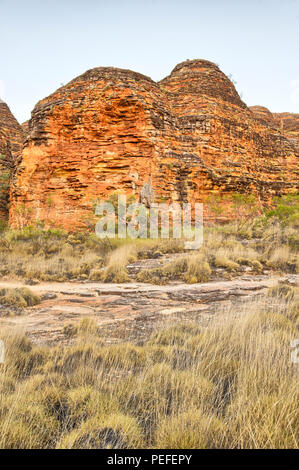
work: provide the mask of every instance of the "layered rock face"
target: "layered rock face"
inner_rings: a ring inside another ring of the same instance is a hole
[[[289,113],[273,113],[275,120],[276,127],[280,129],[288,138],[290,142],[292,142],[297,153],[299,156],[299,114]]]
[[[29,122],[28,120],[24,122],[21,125],[23,132],[25,140],[26,138],[26,137],[29,131]]]
[[[0,219],[7,219],[8,215],[9,188],[10,178],[17,161],[18,156],[20,156],[23,143],[23,132],[21,127],[6,104],[0,98]]]
[[[274,115],[272,114],[268,108],[262,106],[256,105],[257,106],[252,106],[249,108],[252,112],[254,115],[254,117],[261,121],[263,123],[272,127],[273,127],[277,128],[277,124]]]
[[[297,161],[293,146],[281,131],[261,123],[241,100],[232,83],[213,63],[203,60],[185,61],[174,68],[171,74],[159,83],[132,71],[103,67],[90,70],[38,103],[33,111],[21,163],[13,179],[10,218],[12,225],[17,224],[16,209],[23,204],[29,209],[31,219],[51,222],[69,229],[79,227],[92,214],[94,204],[99,198],[106,199],[117,190],[139,198],[146,184],[154,192],[155,201],[204,202],[210,193],[255,192],[263,202],[298,186]]]
[[[299,114],[291,113],[271,113],[267,108],[260,106],[251,106],[250,109],[253,113],[255,117],[263,123],[280,130],[283,135],[288,138],[289,142],[293,145],[295,151],[299,156]]]
[[[173,111],[179,121],[181,150],[177,156],[183,173],[189,175],[181,180],[187,200],[205,201],[208,194],[212,192],[228,193],[233,192],[255,192],[263,201],[267,201],[275,194],[280,194],[298,185],[297,161],[292,147],[287,139],[278,131],[265,126],[253,116],[251,112],[241,100],[232,83],[213,63],[201,60],[186,61],[176,66],[170,76],[159,83],[167,93]]]
[[[130,71],[111,68],[96,68],[85,73],[37,104],[33,111],[21,164],[15,176],[12,198],[11,221],[15,220],[14,210],[19,205],[25,203],[27,208],[33,208],[33,217],[51,220],[68,228],[81,223],[84,218],[90,216],[93,205],[98,198],[104,198],[120,189],[127,193],[138,192],[154,171],[159,153],[163,152],[164,138],[162,134],[161,122],[166,128],[167,100],[157,84],[147,77]]]

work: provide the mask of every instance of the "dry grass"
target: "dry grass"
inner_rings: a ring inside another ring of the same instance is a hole
[[[291,362],[290,342],[298,337],[299,294],[298,289],[282,285],[270,290],[268,294],[237,309],[226,307],[205,326],[190,324],[166,325],[158,330],[142,345],[127,343],[106,346],[101,338],[99,328],[94,320],[84,320],[74,333],[72,346],[43,347],[35,346],[22,335],[6,331],[0,332],[6,348],[6,361],[0,365],[0,448],[7,448],[271,448],[298,448],[298,365]]]
[[[10,306],[14,307],[23,308],[30,306],[36,305],[41,301],[40,297],[33,293],[30,289],[22,287],[23,288],[4,288],[0,289],[0,305]]]
[[[190,283],[206,281],[225,272],[224,277],[230,278],[246,270],[255,273],[261,273],[264,269],[278,272],[299,273],[299,238],[297,228],[276,220],[264,218],[251,219],[245,224],[232,223],[221,226],[206,226],[204,230],[204,243],[200,249],[194,251],[184,250],[184,241],[173,239],[138,239],[134,240],[126,239],[98,240],[95,235],[84,233],[71,234],[58,230],[44,230],[28,227],[20,231],[8,231],[0,233],[0,274],[1,278],[50,281],[85,280],[108,282],[130,282],[126,265],[137,259],[159,258],[164,254],[170,254],[173,259],[166,265],[141,272],[137,279],[142,282],[165,283],[175,279]]]
[[[119,283],[126,282],[130,282],[130,279],[127,273],[126,266],[131,262],[136,261],[136,247],[132,244],[128,244],[120,247],[111,253],[107,261],[107,265],[102,274],[101,279],[104,282],[115,282]]]
[[[87,233],[70,234],[59,230],[50,230],[46,231],[30,227],[17,231],[8,231],[0,233],[0,276],[1,278],[65,282],[69,280],[85,280],[111,282],[125,282],[129,281],[125,265],[138,257],[142,259],[151,258],[166,253],[176,253],[183,250],[183,241],[171,239],[160,240],[142,240],[112,239],[98,240],[95,235]]]
[[[91,270],[103,266],[103,260],[109,250],[108,244],[101,243],[93,236],[86,234],[76,234],[76,236],[59,231],[45,231],[27,228],[22,231],[10,231],[3,233],[0,239],[0,276],[18,279],[36,279],[46,281],[63,281],[71,279],[88,279]]]
[[[257,238],[244,238],[236,233],[233,225],[205,227],[204,236],[204,242],[201,248],[191,252],[187,251],[183,254],[178,255],[176,259],[163,266],[152,269],[145,269],[138,274],[137,280],[143,282],[150,282],[156,284],[164,284],[170,281],[177,280],[189,283],[202,282],[221,276],[229,278],[239,275],[246,270],[254,274],[260,273],[264,270],[271,270],[275,272],[299,273],[299,246],[297,242],[298,235],[296,230],[290,227],[284,227],[280,224],[276,223],[268,226],[260,233],[258,225],[255,234]],[[251,228],[251,237],[253,228]]]
[[[184,254],[186,255],[177,256],[176,259],[168,263],[161,267],[152,269],[145,269],[138,273],[137,280],[141,282],[148,282],[156,284],[165,284],[172,280],[182,280],[188,283],[205,282],[209,280],[211,273],[211,269],[206,257],[199,253],[190,255]]]

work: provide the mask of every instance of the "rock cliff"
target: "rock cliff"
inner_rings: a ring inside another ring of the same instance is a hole
[[[139,199],[144,185],[150,185],[156,200],[204,202],[210,193],[255,192],[261,201],[269,201],[273,195],[282,194],[298,187],[298,161],[293,144],[284,132],[255,115],[240,98],[233,84],[214,63],[204,60],[191,60],[177,65],[169,76],[158,83],[143,75],[131,71],[107,67],[99,67],[86,72],[38,103],[33,110],[21,162],[14,175],[11,196],[10,221],[14,226],[17,222],[16,214],[18,207],[25,205],[34,220],[45,220],[69,229],[83,225],[92,214],[95,200],[106,198],[116,191],[122,191]]]
[[[21,153],[23,142],[23,132],[21,127],[6,104],[0,98],[0,219],[7,219],[8,215],[9,185],[12,172],[16,164],[17,158]]]
[[[252,106],[249,108],[252,112],[253,113],[255,118],[259,120],[263,123],[272,127],[277,128],[277,123],[274,116],[270,111],[268,108],[262,106],[256,105],[257,106]]]
[[[23,132],[25,140],[26,138],[26,137],[29,131],[29,122],[28,120],[24,122],[21,125]]]
[[[299,155],[299,114],[290,113],[284,112],[286,113],[273,113],[275,120],[276,127],[280,129],[282,133],[286,135],[290,142],[292,142],[298,155]]]
[[[271,113],[267,108],[260,106],[251,106],[250,109],[253,113],[255,117],[265,124],[267,124],[272,127],[280,130],[283,135],[288,138],[289,142],[292,144],[297,155],[299,156],[299,114],[289,113]]]

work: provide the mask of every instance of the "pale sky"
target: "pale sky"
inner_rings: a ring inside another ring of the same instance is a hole
[[[237,90],[248,105],[264,105],[274,112],[299,112],[299,65],[298,60],[299,0],[0,0],[0,98],[7,102],[17,119],[22,122],[28,119],[31,111],[37,102],[88,69],[99,66],[112,66],[131,69],[149,76],[155,80],[160,80],[170,73],[176,64],[187,59],[202,58],[216,62],[224,73],[231,74],[236,83]]]

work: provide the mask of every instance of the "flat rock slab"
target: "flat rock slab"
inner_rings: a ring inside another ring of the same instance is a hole
[[[0,317],[0,325],[26,332],[33,341],[43,343],[67,342],[68,338],[63,333],[64,326],[70,323],[78,324],[83,318],[93,317],[101,329],[103,335],[110,342],[118,341],[125,338],[134,339],[142,339],[148,335],[156,325],[165,320],[198,320],[203,321],[220,312],[223,307],[236,303],[244,306],[244,302],[250,297],[257,296],[268,288],[282,282],[287,283],[290,277],[292,286],[298,283],[299,276],[278,276],[274,277],[260,276],[248,276],[228,281],[218,281],[200,284],[172,284],[160,286],[140,283],[120,284],[103,284],[94,282],[42,283],[29,287],[32,291],[41,296],[43,300],[40,304],[23,310],[22,315],[13,317]],[[18,282],[0,282],[0,287],[22,287],[24,283]]]

